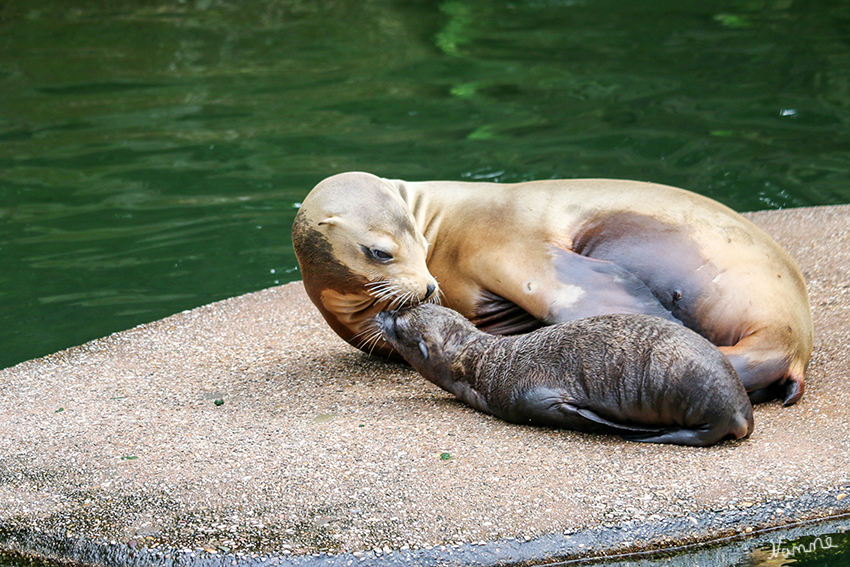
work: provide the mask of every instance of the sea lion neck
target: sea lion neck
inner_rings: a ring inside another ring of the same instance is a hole
[[[429,259],[435,242],[439,233],[443,215],[443,207],[427,191],[423,191],[421,184],[407,182],[402,180],[387,180],[407,206],[411,213],[418,229],[429,244],[427,259]]]
[[[481,388],[485,386],[478,383],[477,376],[483,376],[480,366],[483,360],[487,359],[487,353],[492,351],[500,344],[508,344],[512,342],[510,337],[492,335],[476,329],[476,332],[459,347],[451,369],[453,380],[463,382],[468,382],[475,388]]]

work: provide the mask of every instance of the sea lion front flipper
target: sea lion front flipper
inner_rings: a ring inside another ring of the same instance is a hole
[[[518,305],[488,290],[483,290],[477,306],[475,315],[469,319],[476,327],[485,332],[500,335],[524,334],[536,330],[544,324]]]
[[[639,313],[657,316],[675,322],[680,322],[659,301],[647,285],[631,272],[612,262],[590,258],[557,246],[550,246],[557,279],[561,285],[572,289],[579,288],[583,293],[576,297],[565,294],[566,300],[556,297],[550,312],[553,322],[560,322],[598,315],[616,313]]]

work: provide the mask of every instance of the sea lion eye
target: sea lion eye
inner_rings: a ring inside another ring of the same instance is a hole
[[[392,260],[393,258],[392,254],[382,250],[375,248],[370,248],[364,245],[360,245],[361,249],[368,259],[376,261],[382,263],[386,263]]]

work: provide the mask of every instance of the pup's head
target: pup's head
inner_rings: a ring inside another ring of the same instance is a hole
[[[396,311],[383,311],[376,316],[375,322],[385,341],[394,349],[415,369],[427,378],[432,379],[441,374],[450,373],[453,360],[463,347],[480,332],[472,324],[456,311],[433,304],[423,304]]]

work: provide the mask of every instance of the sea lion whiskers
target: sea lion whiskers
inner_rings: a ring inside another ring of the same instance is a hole
[[[387,309],[391,310],[400,308],[406,305],[411,305],[415,304],[416,293],[412,291],[403,291],[401,287],[395,283],[384,279],[380,279],[372,282],[368,282],[365,286],[370,295],[380,302],[387,302]]]
[[[386,302],[385,310],[396,310],[424,303],[442,305],[444,294],[438,285],[432,294],[426,299],[418,301],[416,292],[412,291],[402,292],[396,284],[387,280],[381,279],[372,282],[368,282],[365,286],[369,294],[378,302]]]
[[[394,311],[415,305],[420,302],[416,301],[416,293],[412,291],[402,292],[400,287],[393,282],[383,279],[365,283],[369,295],[374,298],[376,303],[384,303],[383,310]],[[351,343],[361,350],[371,355],[376,347],[382,342],[381,332],[374,319],[364,322],[362,330],[351,338]],[[421,303],[430,303],[441,305],[441,298],[442,292],[438,286],[433,294]],[[396,352],[394,348],[390,347],[392,352]]]
[[[444,296],[442,289],[438,287],[434,293],[427,299],[422,303],[431,303],[440,306],[442,305],[442,299]]]
[[[379,343],[383,338],[381,333],[379,329],[374,329],[370,335],[365,339],[361,345],[361,348],[364,349],[368,346],[368,354],[371,355],[374,349]],[[396,349],[392,349],[393,352]]]
[[[363,330],[352,338],[352,341],[357,341],[356,349],[357,348],[371,355],[374,349],[382,338],[382,334],[381,330],[374,319],[371,319],[365,322]]]
[[[408,291],[395,298],[390,304],[390,310],[397,310],[402,308],[406,306],[414,305],[415,293]]]
[[[365,283],[368,293],[380,301],[389,300],[397,296],[401,293],[399,286],[395,283],[385,279],[381,279]]]

